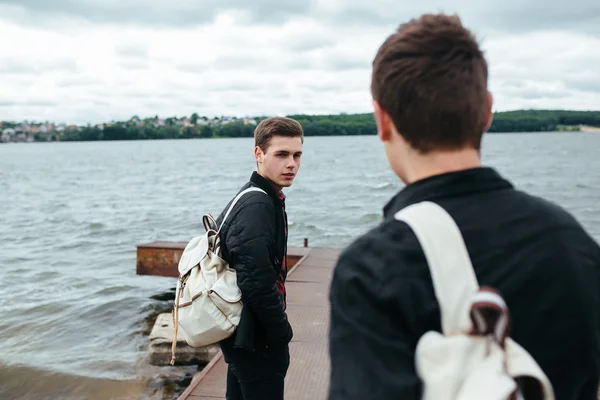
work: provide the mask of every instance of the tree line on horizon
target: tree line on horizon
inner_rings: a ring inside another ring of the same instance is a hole
[[[103,128],[96,126],[81,127],[77,130],[65,132],[61,137],[61,141],[135,140],[176,139],[207,138],[229,138],[252,137],[256,125],[247,123],[241,119],[224,124],[214,125],[196,125],[180,126],[172,124],[167,124],[163,126],[145,125],[141,126],[130,121],[117,122]],[[537,110],[516,110],[518,111],[496,112],[491,126],[488,132],[494,133],[567,131],[576,131],[579,125],[584,125],[600,127],[600,111]],[[376,135],[376,126],[372,112],[362,114],[312,115],[303,114],[289,115],[301,124],[306,136],[335,136],[358,135]],[[253,118],[257,123],[266,117]]]

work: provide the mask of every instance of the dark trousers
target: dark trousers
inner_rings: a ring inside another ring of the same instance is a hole
[[[227,373],[227,377],[226,400],[284,400],[284,382],[290,362],[289,351],[287,345],[285,348],[271,349],[253,353],[236,350],[236,356],[229,359]]]

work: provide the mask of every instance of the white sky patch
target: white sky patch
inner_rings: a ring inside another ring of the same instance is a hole
[[[62,10],[46,17],[13,5],[0,5],[0,120],[50,121],[83,124],[129,119],[133,114],[143,118],[158,115],[162,117],[189,115],[194,112],[208,116],[233,115],[237,116],[371,112],[370,82],[371,62],[379,46],[398,24],[425,11],[456,10],[434,6],[427,9],[404,6],[392,13],[393,2],[382,0],[382,7],[369,9],[362,3],[338,0],[305,2],[306,6],[280,13],[288,17],[259,18],[261,14],[239,8],[233,11],[213,11],[214,17],[202,22],[165,25],[96,20]],[[514,20],[503,33],[501,21],[487,25],[476,19],[478,13],[490,17],[490,10],[481,6],[464,8],[463,21],[480,37],[490,65],[490,87],[494,95],[496,111],[524,108],[600,109],[600,51],[600,33],[591,28],[576,31],[566,27],[541,26],[533,30],[513,29]],[[502,13],[512,10],[509,6],[503,6]],[[574,21],[583,15],[570,15]],[[460,1],[455,8],[466,7]],[[267,0],[258,3],[266,8]]]

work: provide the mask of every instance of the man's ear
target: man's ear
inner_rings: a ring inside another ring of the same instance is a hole
[[[375,99],[373,102],[374,111],[374,115],[376,123],[378,135],[379,139],[384,142],[389,141],[392,133],[391,130],[391,119],[389,115],[381,106]]]
[[[264,155],[261,148],[259,146],[255,146],[254,152],[257,163],[262,163],[262,159]]]
[[[493,121],[493,117],[494,115],[492,110],[493,108],[493,98],[492,94],[488,90],[487,98],[487,102],[488,102],[486,111],[487,115],[486,123],[484,131],[485,133],[490,128]]]

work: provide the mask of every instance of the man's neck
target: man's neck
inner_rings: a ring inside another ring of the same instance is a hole
[[[257,173],[268,181],[272,185],[275,190],[275,191],[278,195],[282,190],[282,187],[277,185],[267,177],[259,170],[257,170]]]
[[[454,151],[438,151],[425,154],[412,153],[408,157],[410,161],[405,164],[407,165],[405,175],[406,183],[409,184],[432,176],[469,169],[481,167],[481,161],[479,152],[474,149],[462,149]]]

